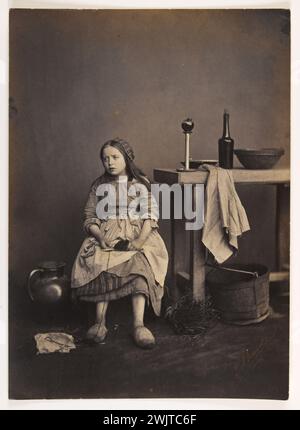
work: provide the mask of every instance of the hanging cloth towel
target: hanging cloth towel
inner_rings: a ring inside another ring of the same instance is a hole
[[[212,253],[219,264],[225,261],[234,253],[238,250],[238,237],[250,229],[247,216],[244,208],[242,205],[235,188],[231,170],[224,169],[215,166],[205,165],[203,167],[210,172],[206,184],[206,193],[205,195],[206,203],[204,225],[202,235],[202,241],[208,250]]]

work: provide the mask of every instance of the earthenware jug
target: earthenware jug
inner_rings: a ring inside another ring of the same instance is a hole
[[[70,296],[70,282],[64,272],[66,264],[65,262],[46,261],[38,265],[36,269],[32,270],[28,278],[28,292],[32,301],[42,305],[60,305],[66,303]]]

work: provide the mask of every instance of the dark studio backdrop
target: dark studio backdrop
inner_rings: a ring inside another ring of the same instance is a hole
[[[230,111],[231,131],[236,147],[284,147],[285,153],[277,167],[289,165],[290,40],[289,35],[289,13],[282,10],[225,10],[122,11],[102,10],[10,10],[10,289],[16,299],[24,296],[27,275],[42,260],[62,260],[66,262],[68,275],[83,238],[82,214],[90,184],[103,171],[98,155],[100,146],[107,140],[116,136],[127,139],[135,149],[137,163],[152,179],[154,167],[176,168],[184,157],[184,139],[180,123],[189,115],[196,124],[191,139],[191,154],[194,159],[217,159],[217,143],[222,131],[222,115],[225,107]],[[247,212],[252,230],[241,238],[238,261],[264,263],[272,269],[275,265],[275,191],[272,186],[238,186],[238,192]],[[160,230],[169,250],[169,221],[161,221]]]

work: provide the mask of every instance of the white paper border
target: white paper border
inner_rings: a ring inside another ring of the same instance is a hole
[[[115,1],[77,0],[47,0],[32,1],[26,0],[1,0],[0,13],[0,152],[1,172],[0,191],[2,205],[0,229],[1,239],[1,259],[2,265],[1,276],[0,301],[0,409],[91,409],[95,410],[134,409],[166,409],[189,410],[230,409],[300,409],[300,353],[300,284],[300,265],[298,261],[297,247],[300,237],[299,231],[300,205],[297,199],[300,169],[300,132],[299,128],[300,106],[300,0],[282,1],[261,1],[250,0],[245,2],[237,1],[199,1],[183,0],[171,1],[138,1],[133,2],[121,0]],[[291,301],[290,305],[291,315],[290,350],[290,395],[288,401],[264,400],[228,399],[135,399],[75,400],[42,400],[32,401],[22,400],[16,401],[8,400],[8,339],[7,332],[8,322],[7,302],[7,283],[8,251],[7,247],[8,229],[8,95],[8,16],[9,8],[86,9],[165,9],[174,8],[178,9],[253,8],[291,8],[292,71],[291,88],[291,161],[292,176],[291,199]]]

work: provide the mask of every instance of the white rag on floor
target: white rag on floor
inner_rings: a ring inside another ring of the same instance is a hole
[[[206,184],[205,201],[205,217],[202,235],[202,241],[208,250],[212,253],[219,264],[228,259],[234,252],[238,250],[238,237],[250,229],[247,216],[244,208],[242,205],[235,188],[231,170],[223,169],[219,167],[208,165],[202,166],[210,172]]]
[[[57,332],[53,332],[49,333],[40,333],[35,335],[36,346],[38,350],[38,354],[50,353],[54,352],[67,353],[71,350],[76,348],[73,336],[65,333]]]

